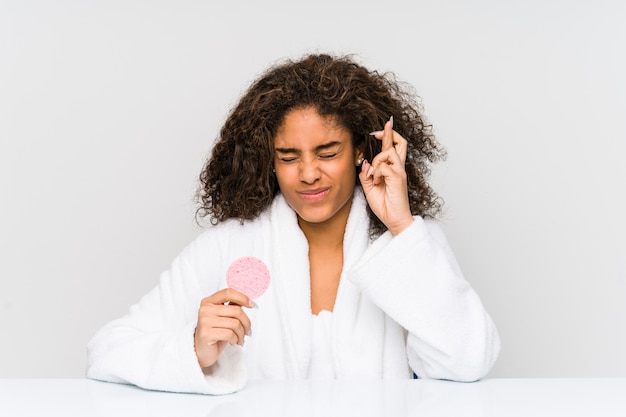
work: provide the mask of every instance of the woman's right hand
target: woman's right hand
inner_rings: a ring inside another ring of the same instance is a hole
[[[245,294],[233,289],[227,288],[217,292],[210,296],[203,299],[198,312],[198,320],[194,336],[194,346],[200,367],[205,368],[214,364],[227,344],[243,346],[245,336],[250,333],[251,323],[247,315],[243,310],[242,306],[251,308],[254,304]]]

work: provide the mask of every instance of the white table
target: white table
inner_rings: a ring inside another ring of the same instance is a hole
[[[464,416],[531,417],[546,416],[587,417],[626,416],[626,378],[590,379],[489,379],[473,383],[463,383],[429,380],[381,381],[251,381],[245,389],[238,393],[225,396],[213,396],[146,391],[135,387],[80,379],[0,379],[0,417],[41,416],[87,417],[91,416],[116,417],[166,416],[187,417],[201,416],[208,417],[270,416],[274,417],[351,416],[363,417],[376,416]]]

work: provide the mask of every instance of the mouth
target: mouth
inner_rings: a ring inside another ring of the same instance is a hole
[[[330,188],[323,188],[319,189],[310,190],[302,191],[297,192],[300,197],[308,202],[314,203],[323,200],[327,196],[330,191]]]

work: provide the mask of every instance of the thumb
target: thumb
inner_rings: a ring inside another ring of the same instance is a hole
[[[368,162],[370,161],[364,160],[361,166],[361,172],[359,173],[359,177],[361,184],[365,186],[366,184],[370,186],[371,186],[373,180],[373,176],[372,176],[370,171],[373,171],[373,166]]]

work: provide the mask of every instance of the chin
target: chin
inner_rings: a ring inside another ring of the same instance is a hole
[[[339,210],[334,210],[333,211],[334,207],[330,207],[326,206],[310,207],[312,206],[302,206],[298,208],[294,208],[297,214],[300,219],[309,223],[322,223],[327,221],[331,219],[336,215]]]
[[[302,220],[308,223],[314,224],[323,223],[332,218],[332,215],[327,215],[297,212],[298,217]]]

